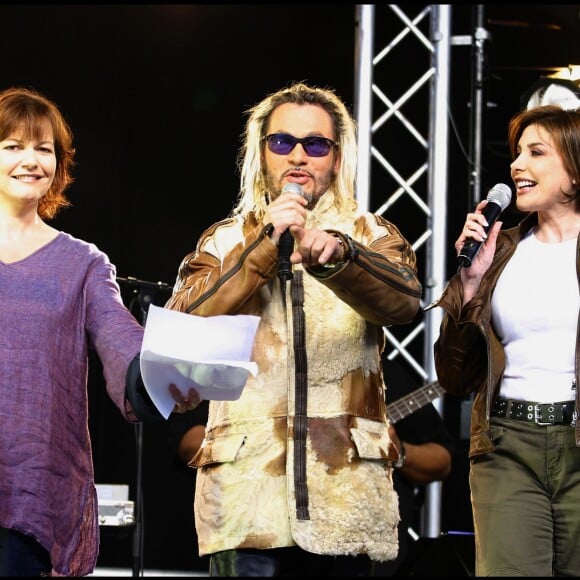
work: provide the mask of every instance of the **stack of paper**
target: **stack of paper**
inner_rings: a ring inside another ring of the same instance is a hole
[[[260,317],[248,315],[226,315],[203,317],[182,313],[150,304],[147,316],[141,354],[141,372],[147,392],[164,418],[168,417],[176,403],[167,387],[174,383],[187,398],[189,388],[194,388],[202,399],[213,400],[235,400],[240,397],[249,373],[257,375],[257,364],[250,361],[255,336]]]

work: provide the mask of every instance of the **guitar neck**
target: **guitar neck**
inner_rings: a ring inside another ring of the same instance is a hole
[[[445,391],[439,384],[437,380],[433,382],[423,386],[387,405],[387,414],[389,421],[393,424],[397,422],[425,406],[442,395]]]

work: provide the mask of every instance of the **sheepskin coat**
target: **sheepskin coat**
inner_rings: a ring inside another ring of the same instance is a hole
[[[368,554],[373,560],[384,561],[397,557],[398,500],[392,482],[393,450],[389,440],[381,359],[384,342],[383,326],[411,322],[420,305],[421,287],[416,275],[416,257],[411,247],[395,226],[375,214],[366,213],[347,220],[327,206],[322,213],[311,212],[307,226],[327,230],[340,237],[349,249],[349,260],[332,268],[294,269],[294,276],[285,289],[276,276],[278,251],[268,234],[273,229],[257,222],[253,216],[229,218],[212,226],[201,237],[194,252],[184,257],[168,308],[203,316],[227,314],[251,314],[260,316],[252,357],[259,369],[256,377],[250,376],[238,401],[210,401],[205,443],[189,465],[198,469],[194,506],[200,556],[228,549],[299,546],[310,552],[329,555]]]

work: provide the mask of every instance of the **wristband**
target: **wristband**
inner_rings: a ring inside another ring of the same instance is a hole
[[[393,468],[399,469],[403,467],[405,463],[406,457],[406,453],[404,444],[401,440],[400,445],[400,449],[397,461],[393,464]]]
[[[337,235],[333,236],[336,238],[342,251],[342,256],[340,260],[334,263],[328,263],[321,266],[327,269],[331,269],[336,267],[336,266],[344,264],[347,260],[347,249],[341,237]]]

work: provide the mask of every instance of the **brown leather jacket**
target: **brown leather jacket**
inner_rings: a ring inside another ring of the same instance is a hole
[[[439,337],[434,346],[435,366],[440,384],[450,394],[466,396],[475,391],[471,417],[470,456],[487,453],[495,449],[490,433],[490,410],[497,393],[505,367],[505,352],[491,322],[491,297],[499,276],[514,252],[519,241],[537,222],[537,213],[529,214],[517,227],[501,231],[498,237],[496,251],[492,264],[482,279],[477,295],[462,308],[463,289],[459,273],[454,275],[439,299],[428,307],[439,306],[445,310],[440,329]],[[576,384],[579,384],[578,377],[580,365],[580,343],[577,333],[576,352]],[[576,442],[580,447],[580,422],[576,422]],[[577,272],[580,272],[580,241],[577,250]],[[546,270],[546,275],[551,275],[548,264],[537,264]],[[577,388],[576,393],[576,415],[579,408],[579,392]]]
[[[240,216],[217,223],[202,235],[195,251],[183,259],[169,308],[204,316],[228,314],[249,314],[261,316],[251,357],[258,365],[258,375],[249,377],[240,398],[234,401],[210,401],[205,443],[190,463],[197,471],[194,508],[200,555],[241,547],[266,548],[297,545],[314,553],[338,555],[366,553],[375,560],[393,559],[397,553],[398,502],[392,484],[384,385],[379,357],[384,345],[383,326],[411,322],[420,306],[421,286],[417,279],[414,251],[395,226],[371,213],[349,220],[330,211],[321,216],[309,215],[309,226],[335,232],[350,249],[350,260],[331,269],[319,268],[306,271],[296,265],[289,290],[283,291],[276,275],[278,249],[268,236],[271,228]]]

